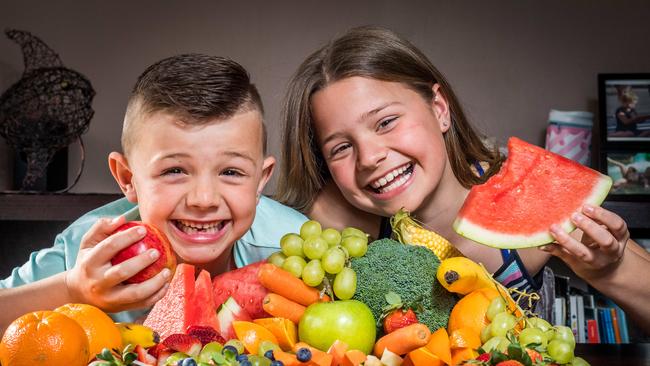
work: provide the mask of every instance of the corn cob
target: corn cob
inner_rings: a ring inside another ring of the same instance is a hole
[[[391,224],[394,234],[399,241],[405,244],[425,246],[436,254],[441,261],[447,258],[463,256],[461,252],[456,249],[449,241],[435,232],[426,229],[414,219],[409,214],[406,210],[402,209],[391,218]]]

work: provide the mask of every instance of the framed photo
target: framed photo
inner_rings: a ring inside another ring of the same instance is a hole
[[[641,146],[650,144],[650,73],[644,74],[598,74],[598,82],[601,141],[605,149],[613,147],[620,148],[641,148]]]
[[[613,185],[610,194],[615,195],[646,195],[650,196],[650,150],[647,152],[606,153],[607,169],[607,174],[613,179]]]

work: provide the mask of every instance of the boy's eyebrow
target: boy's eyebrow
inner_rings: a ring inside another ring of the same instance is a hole
[[[237,157],[242,158],[249,161],[254,164],[256,164],[256,159],[249,155],[248,154],[236,151],[226,151],[221,154],[231,157]],[[186,153],[172,153],[170,154],[161,156],[154,159],[155,160],[160,160],[180,158],[186,158],[191,156]]]
[[[361,123],[365,120],[380,112],[382,110],[392,105],[399,104],[401,103],[397,102],[387,102],[373,109],[362,114],[358,120],[357,119],[357,123]],[[332,140],[344,134],[340,132],[333,133],[335,134],[330,135],[323,140],[322,145],[324,145],[331,140]]]

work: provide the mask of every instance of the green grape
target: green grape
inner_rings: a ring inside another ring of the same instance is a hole
[[[338,230],[331,228],[326,228],[328,229],[323,230],[321,234],[321,235],[325,240],[328,243],[329,247],[332,247],[340,244],[341,240],[341,234]]]
[[[355,272],[351,268],[345,267],[342,271],[337,274],[334,280],[333,286],[333,290],[336,297],[341,300],[347,300],[353,297],[356,290],[357,282],[357,277]]]
[[[321,235],[322,231],[321,224],[317,221],[313,220],[309,220],[302,224],[302,225],[300,229],[300,236],[304,239],[306,239],[312,236],[317,236]]]
[[[302,272],[302,278],[303,282],[309,286],[314,287],[320,285],[325,275],[325,273],[321,265],[321,261],[317,259],[313,259],[305,266]]]
[[[336,274],[340,272],[344,267],[346,259],[346,256],[343,250],[339,247],[332,247],[327,250],[323,255],[321,259],[321,263],[324,270],[328,273],[332,274]]]
[[[482,346],[483,350],[487,352],[490,352],[496,349],[499,350],[502,348],[499,348],[500,344],[504,341],[508,342],[505,336],[496,336],[487,340]],[[507,344],[506,346],[505,350],[506,348],[507,350]]]
[[[505,336],[509,330],[515,326],[516,322],[516,318],[511,314],[506,312],[502,312],[495,315],[493,320],[491,323],[491,332],[492,336]]]
[[[341,234],[342,238],[344,238],[350,236],[356,236],[364,238],[368,238],[367,237],[366,233],[361,230],[354,227],[347,227],[342,230]]]
[[[560,364],[564,364],[570,362],[574,357],[574,349],[572,345],[568,343],[561,340],[553,339],[548,344],[547,351],[550,357],[555,361]]]
[[[303,257],[303,239],[298,235],[294,233],[288,233],[283,236],[280,241],[280,245],[283,253],[288,257],[291,256],[298,256]]]
[[[280,347],[276,344],[271,341],[266,340],[262,340],[264,341],[261,341],[258,347],[258,355],[263,357],[266,351],[280,349]]]
[[[342,239],[341,244],[345,248],[346,248],[348,252],[351,257],[362,257],[367,252],[368,246],[368,241],[367,237],[362,238],[358,236],[347,236]]]
[[[269,256],[267,260],[269,263],[273,264],[278,267],[282,268],[282,266],[284,262],[287,257],[283,252],[279,251],[275,252]]]
[[[587,361],[580,357],[574,357],[571,363],[572,366],[590,366],[590,365]]]
[[[306,257],[310,259],[320,259],[327,250],[328,250],[329,246],[325,240],[320,236],[311,236],[304,240],[303,251]]]
[[[519,341],[521,345],[525,346],[529,344],[535,343],[539,344],[544,348],[546,348],[548,341],[547,335],[540,329],[528,327],[522,330],[519,335]]]
[[[491,332],[491,326],[492,325],[488,324],[481,330],[480,337],[481,343],[483,344],[492,337]]]
[[[555,333],[553,337],[552,336],[552,340],[559,340],[564,342],[570,345],[574,348],[576,343],[574,335],[571,329],[572,328],[570,328],[566,326],[562,326],[558,325],[559,326],[555,326]]]
[[[284,262],[282,268],[298,278],[300,278],[303,270],[306,265],[305,261],[302,257],[298,256],[289,256]]]
[[[224,346],[215,341],[216,342],[210,342],[205,345],[200,352],[198,357],[198,361],[208,363],[212,360],[212,356],[215,354],[220,354]]]
[[[173,353],[166,359],[165,364],[168,365],[175,365],[180,361],[186,358],[191,357],[187,354],[182,352],[176,352],[174,353]]]
[[[237,339],[229,339],[224,345],[224,347],[228,345],[230,345],[234,347],[237,351],[239,355],[240,354],[244,353],[245,349],[244,345],[243,345],[242,341],[241,341]]]
[[[552,328],[551,324],[547,322],[547,321],[541,318],[537,317],[532,317],[525,320],[528,326],[537,328],[543,331],[544,332],[546,332]]]
[[[507,306],[505,301],[502,297],[498,296],[493,299],[490,303],[487,309],[486,314],[487,318],[491,321],[493,320],[496,314],[503,312],[507,310]]]
[[[249,363],[250,361],[251,366],[270,366],[272,361],[269,359],[265,357],[256,355],[249,355],[248,357]]]

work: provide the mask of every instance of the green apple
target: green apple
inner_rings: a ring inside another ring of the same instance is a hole
[[[362,302],[355,300],[341,300],[343,301],[319,302],[308,306],[299,323],[299,339],[322,351],[327,351],[334,341],[340,340],[348,344],[349,348],[359,350],[367,354],[371,353],[376,338],[376,324],[371,310]]]

